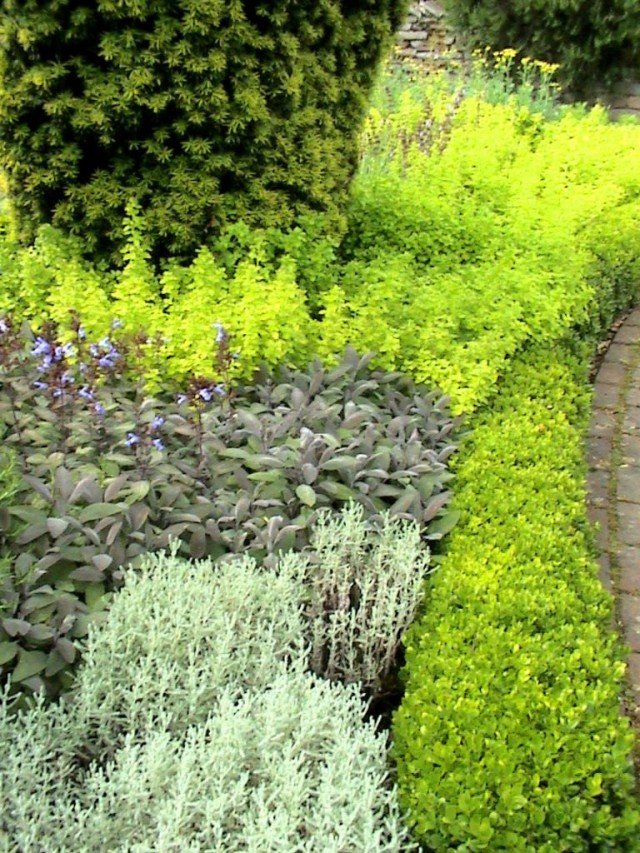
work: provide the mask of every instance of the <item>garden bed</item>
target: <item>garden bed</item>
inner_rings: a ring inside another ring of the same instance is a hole
[[[288,232],[234,225],[187,263],[169,260],[161,270],[152,263],[141,214],[130,207],[125,267],[116,271],[85,260],[81,243],[45,226],[31,249],[19,246],[7,225],[0,242],[0,312],[16,319],[3,369],[17,371],[4,401],[5,443],[19,446],[11,417],[28,440],[19,455],[22,516],[11,496],[9,515],[32,531],[5,524],[3,556],[10,558],[6,600],[19,608],[33,594],[38,606],[10,612],[3,664],[10,673],[26,658],[36,668],[14,682],[29,690],[49,681],[52,694],[72,685],[58,674],[77,662],[60,631],[75,595],[78,618],[96,614],[106,625],[88,636],[89,660],[99,660],[101,636],[124,654],[109,606],[123,617],[127,599],[113,592],[131,560],[151,567],[145,552],[180,537],[184,556],[234,559],[248,552],[269,572],[289,554],[314,561],[319,506],[336,516],[355,499],[377,532],[383,511],[421,526],[436,570],[423,586],[424,560],[409,561],[423,597],[420,613],[406,637],[405,694],[392,722],[392,755],[403,818],[417,840],[431,849],[634,850],[640,816],[633,794],[631,728],[619,711],[624,655],[610,627],[611,604],[599,583],[584,502],[584,431],[589,406],[588,361],[615,316],[636,302],[640,291],[640,128],[609,125],[603,112],[553,107],[549,98],[504,89],[504,76],[466,93],[458,81],[397,70],[382,78],[368,117],[344,237],[328,236],[321,215]],[[365,711],[355,693],[382,696],[396,665],[399,635],[413,616],[420,597],[410,583],[382,596],[390,610],[365,609],[365,558],[316,611],[342,614],[359,650],[340,645],[349,664],[329,653],[335,624],[320,629],[314,673],[361,685],[342,709],[350,739]],[[83,778],[107,806],[127,786],[125,769],[133,754],[117,730],[107,751],[83,739],[84,718],[37,706],[25,720],[38,736],[21,735],[7,714],[4,737],[24,751],[53,737],[62,766],[73,766],[74,792],[64,791],[62,810],[84,815]],[[368,846],[342,814],[353,849],[401,849],[407,840],[372,728],[362,744],[379,787]],[[362,664],[363,612],[384,621],[389,639],[376,675]],[[31,631],[29,614],[40,608],[42,627],[54,612],[37,591],[45,582],[65,599],[51,635]],[[136,719],[147,701],[125,674],[113,688]],[[308,674],[286,672],[273,706],[285,709],[286,679],[297,697],[311,689]],[[241,674],[233,682],[248,710],[266,685]],[[89,662],[81,677],[90,719],[100,712],[90,685],[102,678]],[[109,413],[102,451],[89,441],[97,404]],[[458,438],[442,392],[471,434],[449,472]],[[72,399],[73,430],[49,423],[62,397]],[[73,372],[92,360],[107,365],[92,385]],[[142,826],[157,840],[159,816],[151,796]],[[158,753],[139,727],[146,773]],[[175,759],[187,734],[167,725]],[[349,563],[336,546],[320,568]],[[351,354],[340,364],[346,346],[376,354],[370,362]],[[16,815],[30,798],[28,779],[13,806]],[[95,748],[98,758],[89,770],[76,759]],[[40,336],[25,348],[23,318]],[[397,590],[409,587],[417,594],[408,610]],[[99,774],[100,753],[114,759],[106,777]],[[70,552],[59,560],[58,538],[67,536]],[[37,567],[35,588],[20,574]],[[318,821],[317,838],[336,838]],[[69,725],[71,754],[62,746]],[[128,366],[113,355],[129,351]],[[196,728],[213,724],[197,716]]]

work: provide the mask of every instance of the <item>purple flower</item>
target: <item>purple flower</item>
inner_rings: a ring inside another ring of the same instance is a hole
[[[118,351],[108,338],[104,338],[99,345],[93,345],[90,349],[91,354],[94,358],[98,358],[98,365],[103,369],[113,369],[121,356]]]
[[[115,330],[123,327],[123,322],[119,319],[115,318],[111,323],[111,330]]]
[[[206,402],[210,402],[214,396],[224,397],[226,393],[223,385],[218,384],[216,385],[212,385],[202,388],[198,392],[198,396]]]
[[[39,336],[36,340],[31,352],[35,357],[45,356],[49,354],[51,350],[51,344],[43,338]]]
[[[101,368],[106,369],[110,369],[115,368],[118,357],[118,353],[108,353],[103,356],[98,360],[98,364]]]
[[[61,375],[60,379],[62,386],[70,385],[75,383],[75,380],[73,376],[69,371],[66,371]]]
[[[79,397],[88,401],[93,401],[94,397],[93,393],[89,387],[85,386],[80,389],[78,393]]]
[[[156,438],[157,439],[153,439],[152,443],[155,448],[159,451],[163,451],[165,449],[165,445],[163,443],[160,439]]]
[[[226,331],[223,325],[219,322],[217,322],[212,325],[217,330],[216,339],[216,343],[220,344],[224,342],[227,336]]]
[[[103,405],[101,403],[97,402],[94,407],[94,410],[96,414],[100,417],[104,417],[105,413],[105,409]]]
[[[156,415],[151,423],[150,428],[152,431],[156,431],[162,427],[165,421],[164,417],[160,415]]]
[[[34,381],[33,384],[33,388],[34,386],[37,390],[41,390],[44,391],[48,389],[48,385],[46,382],[40,381]]]
[[[188,399],[187,395],[183,394],[180,394],[176,396],[176,401],[178,405],[183,405],[187,403]]]
[[[86,338],[86,333],[85,329],[81,326],[79,326],[77,331],[77,335],[79,340],[84,341]]]
[[[75,355],[75,349],[72,343],[66,343],[59,348],[61,352],[65,357],[69,357]]]
[[[126,446],[132,447],[139,443],[140,439],[136,433],[130,432],[127,434],[127,438],[125,442]]]
[[[54,398],[55,399],[59,399],[63,394],[63,390],[60,388],[54,388],[52,394]]]
[[[78,365],[79,372],[82,374],[86,373],[87,367],[86,363],[82,362],[81,361]]]
[[[9,327],[7,323],[5,318],[0,318],[0,333],[4,334],[8,331]]]

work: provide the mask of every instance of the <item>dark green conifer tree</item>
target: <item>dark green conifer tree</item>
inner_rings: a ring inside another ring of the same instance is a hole
[[[474,46],[482,48],[488,45],[495,49],[515,48],[535,59],[560,64],[559,78],[577,94],[583,94],[595,84],[608,84],[629,67],[640,67],[640,0],[443,0],[455,24]]]
[[[6,175],[20,237],[29,241],[40,223],[51,222],[83,237],[89,255],[113,255],[120,244],[126,202],[135,197],[145,215],[156,255],[191,255],[201,243],[232,219],[286,228],[307,211],[324,211],[328,223],[338,224],[357,159],[357,135],[376,68],[407,8],[406,0],[86,0],[4,0],[0,14],[0,167]]]

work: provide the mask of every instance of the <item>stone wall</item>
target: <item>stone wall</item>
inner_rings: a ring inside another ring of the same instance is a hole
[[[469,54],[465,51],[463,39],[448,26],[445,12],[441,4],[435,0],[414,0],[407,19],[397,35],[398,51],[400,55],[438,69],[464,64],[469,61]],[[614,119],[624,116],[634,116],[640,120],[640,73],[636,71],[628,74],[623,82],[618,84],[609,91],[603,88],[596,88],[590,98],[591,102],[605,105]]]
[[[453,63],[464,62],[466,56],[460,38],[447,24],[444,10],[440,4],[434,0],[416,0],[411,8],[407,19],[397,35],[399,54],[410,59],[416,60],[435,68],[443,68]]]
[[[612,91],[608,92],[601,89],[595,92],[593,100],[601,103],[608,107],[610,115],[615,119],[625,116],[634,116],[640,121],[640,76],[638,72],[633,73],[629,72],[624,80],[613,87]]]

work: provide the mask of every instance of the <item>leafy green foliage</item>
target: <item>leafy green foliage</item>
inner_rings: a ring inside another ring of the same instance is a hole
[[[17,715],[5,695],[0,698],[0,747],[6,757],[0,768],[0,788],[4,802],[2,840],[10,849],[43,846],[61,851],[114,849],[124,844],[142,849],[313,850],[398,851],[408,847],[394,792],[387,780],[385,737],[376,733],[374,723],[363,724],[364,706],[355,687],[332,684],[305,673],[296,659],[303,649],[302,586],[291,554],[275,572],[264,572],[248,559],[215,568],[210,561],[192,564],[164,555],[145,559],[141,573],[129,572],[104,625],[91,631],[71,702],[45,706],[41,701]]]
[[[327,0],[309,5],[298,0],[187,0],[179,4],[166,0],[102,0],[88,5],[64,1],[46,5],[30,0],[13,0],[3,5],[0,24],[0,164],[5,173],[21,236],[31,240],[38,224],[49,221],[83,237],[83,251],[100,255],[123,246],[122,219],[129,200],[137,200],[149,226],[155,256],[191,254],[227,221],[243,218],[252,224],[288,226],[300,215],[325,210],[334,228],[339,224],[357,157],[357,136],[377,64],[407,6],[406,0]]]
[[[268,364],[305,364],[315,354],[334,361],[348,341],[360,351],[377,350],[376,363],[451,392],[456,411],[479,412],[476,439],[461,465],[462,486],[456,506],[464,519],[411,636],[406,698],[397,718],[397,755],[403,797],[419,836],[438,848],[539,849],[633,849],[628,729],[617,713],[622,659],[607,629],[608,607],[595,579],[582,504],[579,425],[584,372],[576,380],[559,342],[569,336],[583,365],[588,355],[580,340],[597,335],[614,313],[635,300],[640,273],[638,128],[609,125],[601,111],[560,110],[547,122],[541,109],[507,97],[490,104],[482,91],[470,99],[420,76],[412,80],[410,90],[396,89],[384,78],[367,121],[345,243],[315,241],[301,228],[288,243],[273,231],[250,232],[238,225],[188,267],[170,263],[161,277],[151,267],[134,217],[126,269],[114,274],[80,262],[80,249],[51,229],[43,229],[33,250],[18,250],[8,237],[0,241],[3,309],[24,314],[39,324],[52,317],[69,330],[69,309],[77,309],[95,339],[107,334],[112,316],[126,318],[129,334],[143,327],[165,339],[145,352],[141,364],[154,389],[175,379],[212,374],[211,319],[223,322],[242,358],[232,363],[232,376],[249,378],[263,355]],[[530,365],[532,345],[542,353]],[[305,266],[306,244],[315,246]],[[293,401],[295,381],[285,383]]]
[[[640,275],[638,129],[609,126],[600,112],[560,111],[554,121],[545,121],[541,112],[507,101],[488,108],[484,96],[459,101],[452,117],[450,94],[423,102],[429,83],[417,78],[410,92],[380,92],[366,128],[369,141],[355,191],[356,218],[349,238],[355,272],[348,297],[337,294],[335,318],[375,317],[399,366],[416,376],[428,375],[454,394],[454,402],[477,413],[469,422],[475,433],[459,462],[455,507],[462,515],[430,588],[424,613],[407,635],[406,694],[394,721],[394,749],[402,804],[418,839],[430,849],[634,850],[639,814],[632,797],[631,734],[618,709],[624,663],[609,626],[611,606],[597,579],[585,514],[582,434],[587,398],[584,388],[590,346],[616,314],[637,300]]]
[[[233,363],[232,376],[249,381],[259,363],[305,365],[317,354],[327,364],[335,363],[348,343],[360,352],[376,352],[376,367],[401,371],[450,395],[454,412],[471,411],[491,396],[510,358],[529,343],[555,339],[573,326],[587,323],[621,275],[628,283],[640,278],[638,128],[608,124],[602,111],[559,110],[556,120],[547,121],[539,108],[509,99],[490,104],[482,91],[469,98],[438,80],[414,73],[404,89],[403,77],[383,76],[365,128],[359,174],[354,182],[347,234],[342,244],[322,238],[312,219],[289,235],[270,229],[254,231],[239,225],[225,232],[213,249],[203,249],[190,266],[172,262],[160,276],[148,261],[141,221],[132,216],[126,268],[109,272],[81,262],[81,246],[46,227],[31,250],[20,249],[6,234],[0,241],[0,310],[24,316],[37,326],[51,318],[68,330],[71,308],[78,312],[90,338],[107,336],[113,316],[123,319],[130,334],[143,329],[156,344],[145,354],[144,367],[153,388],[211,372],[211,319],[225,325],[241,358]]]
[[[171,539],[179,540],[182,553],[195,557],[248,553],[270,563],[280,550],[305,549],[319,512],[357,501],[371,521],[380,521],[384,512],[418,522],[428,539],[439,539],[457,520],[446,508],[449,500],[447,460],[455,448],[445,399],[415,386],[408,380],[368,369],[369,359],[349,351],[339,366],[327,372],[318,361],[307,370],[258,375],[254,384],[234,390],[220,382],[233,359],[225,330],[217,329],[216,378],[194,377],[176,399],[149,396],[134,369],[149,341],[125,338],[88,343],[82,326],[76,325],[74,343],[59,344],[51,328],[25,345],[23,334],[5,318],[0,336],[4,393],[0,403],[0,419],[6,442],[17,453],[22,482],[3,514],[11,522],[5,532],[4,549],[12,564],[3,592],[0,628],[3,672],[14,672],[14,682],[28,689],[68,687],[67,667],[75,660],[76,640],[85,635],[90,618],[101,618],[110,591],[120,583],[123,568],[150,550],[167,547]]]
[[[606,295],[622,276],[628,283],[640,280],[640,243],[638,232],[640,170],[638,156],[639,129],[608,124],[602,112],[563,111],[556,121],[545,121],[541,113],[508,102],[489,106],[483,98],[454,99],[445,91],[429,98],[429,80],[417,79],[410,90],[389,103],[383,90],[365,128],[368,142],[354,190],[349,232],[345,245],[351,256],[341,288],[327,294],[327,338],[332,326],[364,348],[382,352],[384,363],[449,392],[454,409],[469,411],[491,398],[510,358],[529,343],[555,340],[574,326],[582,326],[603,305],[609,313],[614,306]]]
[[[586,850],[597,849],[635,850],[640,817],[633,796],[633,777],[629,756],[634,739],[627,719],[620,716],[619,693],[625,658],[610,627],[611,601],[598,579],[585,516],[583,432],[590,397],[584,387],[584,360],[571,358],[558,346],[530,352],[515,363],[494,405],[477,420],[472,445],[458,467],[459,490],[455,502],[463,517],[430,590],[428,609],[406,635],[406,693],[394,721],[394,746],[402,805],[418,838],[432,849]]]
[[[561,64],[560,73],[565,81],[580,92],[590,83],[607,81],[627,68],[634,67],[640,58],[638,46],[640,37],[640,9],[634,0],[593,0],[587,3],[562,0],[512,0],[508,4],[497,0],[445,0],[445,6],[451,12],[453,21],[471,42],[481,48],[488,44],[495,49],[515,48],[536,59]]]

